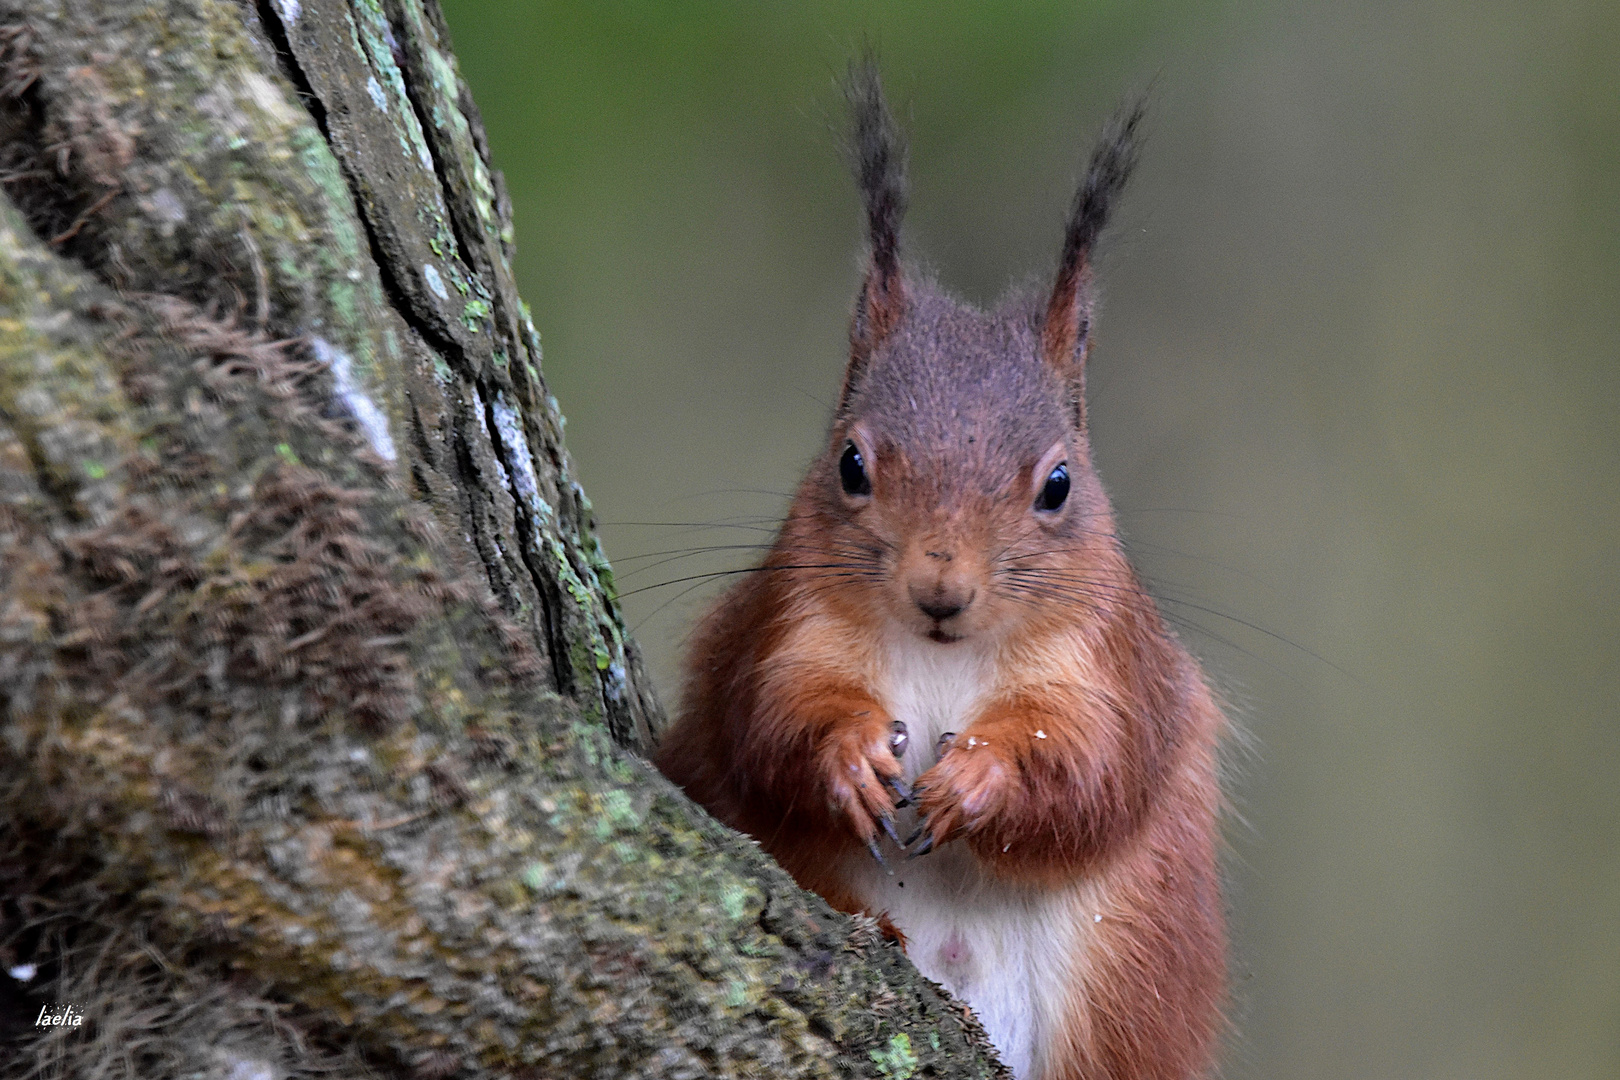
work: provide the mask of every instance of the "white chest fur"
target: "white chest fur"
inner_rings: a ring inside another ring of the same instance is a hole
[[[937,761],[937,741],[946,732],[961,732],[974,717],[990,689],[991,659],[973,648],[970,642],[942,645],[906,633],[891,640],[885,651],[877,681],[878,695],[893,718],[907,724],[909,740],[903,764],[907,781],[914,779]]]
[[[907,953],[920,971],[972,1005],[1002,1058],[1020,1080],[1036,1080],[1043,1074],[1042,1050],[1062,1016],[1084,944],[1083,887],[1054,890],[1007,884],[987,876],[964,844],[953,842],[917,860],[907,860],[891,842],[883,842],[888,871],[863,854],[851,860],[848,877],[871,914],[886,913],[908,938]],[[989,658],[973,651],[969,641],[944,646],[907,635],[887,649],[878,696],[893,717],[906,723],[909,739],[903,764],[906,780],[913,780],[937,761],[936,744],[942,733],[964,731],[990,693]],[[899,813],[896,827],[904,837],[916,826],[909,808]]]

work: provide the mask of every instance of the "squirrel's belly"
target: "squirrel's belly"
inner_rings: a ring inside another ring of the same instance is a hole
[[[971,1005],[1003,1060],[1019,1080],[1038,1080],[1045,1073],[1044,1053],[1056,1033],[1066,1027],[1075,1007],[1091,922],[1085,911],[1089,889],[1083,884],[1051,890],[998,882],[982,872],[966,845],[954,842],[918,860],[905,860],[891,844],[884,844],[891,874],[863,853],[849,862],[849,880],[869,913],[885,913],[907,937],[907,955],[922,973]]]

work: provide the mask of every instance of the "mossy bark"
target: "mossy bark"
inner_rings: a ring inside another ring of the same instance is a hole
[[[0,961],[28,979],[0,975],[0,1050],[7,1075],[250,1076],[992,1076],[999,1072],[974,1023],[874,932],[802,892],[750,842],[716,825],[638,757],[657,738],[658,710],[612,598],[612,577],[562,444],[562,418],[542,378],[538,337],[512,283],[510,214],[436,8],[415,0],[0,0],[0,586]],[[83,1024],[38,1027],[36,1013],[69,1006]]]

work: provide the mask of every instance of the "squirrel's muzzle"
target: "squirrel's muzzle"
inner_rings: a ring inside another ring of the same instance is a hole
[[[986,576],[980,551],[985,545],[983,538],[968,534],[960,522],[949,522],[946,528],[937,528],[910,537],[896,570],[894,598],[911,610],[897,613],[920,635],[946,643],[976,634],[982,629]]]

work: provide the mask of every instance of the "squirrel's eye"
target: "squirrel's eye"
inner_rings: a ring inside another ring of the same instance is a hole
[[[839,463],[839,472],[843,491],[849,496],[862,496],[871,494],[871,485],[865,471],[863,457],[851,440],[846,446]]]
[[[1036,509],[1049,512],[1055,511],[1061,507],[1066,500],[1070,487],[1070,479],[1065,463],[1059,463],[1049,475],[1036,502]]]

